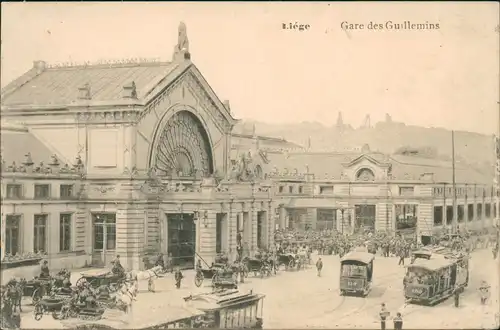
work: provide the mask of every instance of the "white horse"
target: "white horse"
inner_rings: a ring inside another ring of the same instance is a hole
[[[137,289],[138,291],[138,283],[141,281],[147,280],[148,282],[148,291],[153,292],[155,291],[154,279],[158,278],[159,277],[162,270],[162,266],[156,266],[152,268],[147,270],[141,271],[136,271],[134,270],[129,273],[129,277],[133,279],[136,283]]]
[[[125,283],[118,291],[112,294],[112,296],[115,300],[118,307],[122,307],[127,314],[132,313],[132,302],[136,300],[137,292],[137,282],[130,284]]]

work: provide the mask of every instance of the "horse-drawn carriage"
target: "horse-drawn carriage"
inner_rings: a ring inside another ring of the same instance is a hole
[[[266,276],[271,276],[273,271],[276,275],[276,269],[275,262],[272,258],[268,258],[261,256],[253,258],[247,257],[243,258],[241,262],[244,266],[244,274],[246,278],[249,272],[253,272],[255,276],[259,276],[262,278]]]
[[[89,283],[92,288],[96,289],[102,286],[107,286],[111,292],[115,292],[123,285],[126,280],[126,273],[114,273],[107,270],[98,270],[96,271],[90,271],[81,273],[81,277],[76,283],[76,287],[81,286],[82,283]]]
[[[56,274],[52,276],[48,277],[36,277],[31,280],[26,282],[23,288],[23,296],[31,296],[33,305],[36,305],[44,296],[58,294],[67,295],[71,292],[70,288],[71,284],[70,280],[71,274],[68,270],[62,269]]]
[[[304,264],[298,254],[289,253],[285,253],[283,254],[279,254],[277,260],[278,258],[277,263],[278,267],[284,265],[286,270],[291,270],[295,269],[299,270],[304,267]]]
[[[198,264],[196,267],[195,284],[198,287],[200,287],[205,279],[211,279],[213,287],[226,287],[226,286],[231,288],[235,286],[237,282],[235,276],[239,271],[239,266],[235,265],[229,266],[227,257],[219,256],[215,260],[215,262],[210,266],[200,257]],[[209,267],[203,268],[201,264],[201,260]]]

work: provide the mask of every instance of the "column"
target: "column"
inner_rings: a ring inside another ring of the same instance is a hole
[[[465,195],[464,215],[464,225],[466,230],[468,227],[468,221],[469,223],[468,214],[468,200],[467,198],[468,192],[467,183],[465,186]]]
[[[311,229],[316,230],[317,226],[317,208],[309,208],[307,209],[308,215],[308,219],[307,223],[310,225]]]
[[[237,220],[238,216],[240,213],[233,209],[233,205],[231,203],[229,206],[229,211],[228,220],[229,224],[228,226],[229,236],[228,234],[229,240],[229,255],[232,261],[236,259],[237,251],[236,252],[237,242],[236,238],[237,236]]]
[[[257,213],[258,209],[257,208],[257,204],[250,205],[252,209],[250,213],[251,225],[250,223],[251,233],[251,240],[250,248],[251,254],[252,256],[255,251],[257,246]]]
[[[279,210],[279,225],[280,229],[282,229],[286,228],[286,218],[287,214],[286,208],[282,206],[278,206]]]
[[[199,253],[202,258],[210,265],[215,260],[216,234],[216,214],[213,210],[200,210],[200,218],[197,222],[199,223],[200,233],[200,246]],[[205,211],[207,217],[205,220]]]
[[[144,252],[144,237],[145,229],[144,225],[145,213],[144,204],[125,203],[119,205],[116,214],[116,254],[120,255],[122,263],[125,269],[131,270],[143,269],[144,266],[142,262],[141,257]]]

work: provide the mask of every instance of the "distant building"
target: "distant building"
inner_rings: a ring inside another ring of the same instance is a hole
[[[450,230],[455,213],[459,228],[466,229],[478,229],[490,227],[496,214],[495,197],[492,177],[463,164],[456,164],[456,185],[457,207],[453,209],[452,170],[451,162],[414,156],[396,155],[386,155],[369,151],[369,146],[364,146],[362,152],[338,153],[319,152],[315,153],[300,152],[296,153],[268,153],[269,162],[274,166],[286,170],[274,171],[276,194],[282,201],[281,215],[278,224],[283,227],[330,229],[351,232],[363,229],[411,232],[420,236],[432,236],[436,230]]]

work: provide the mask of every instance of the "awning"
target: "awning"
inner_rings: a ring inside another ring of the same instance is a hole
[[[289,203],[284,206],[287,208],[319,208],[334,209],[338,209],[342,207],[332,198],[301,198],[299,199],[291,199]]]

